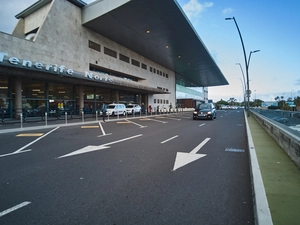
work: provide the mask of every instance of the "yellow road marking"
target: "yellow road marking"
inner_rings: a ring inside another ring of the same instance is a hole
[[[119,124],[128,124],[132,122],[130,122],[116,122]]]
[[[34,137],[39,136],[41,136],[45,133],[29,133],[25,134],[19,134],[15,136],[20,137],[32,137],[30,136]]]
[[[140,119],[141,121],[144,120],[150,120],[152,119],[145,118],[144,119]]]
[[[91,128],[99,128],[99,126],[81,126],[82,129]]]

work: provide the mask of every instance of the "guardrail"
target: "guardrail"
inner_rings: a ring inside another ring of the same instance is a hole
[[[276,142],[284,151],[300,170],[300,131],[299,133],[298,131],[299,135],[291,130],[286,126],[259,113],[253,110],[251,110],[251,116],[256,119],[256,120],[266,131]],[[288,115],[293,115],[294,117],[294,114],[290,114]],[[284,114],[285,116],[288,114]]]

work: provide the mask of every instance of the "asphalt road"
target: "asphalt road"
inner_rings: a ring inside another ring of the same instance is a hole
[[[233,110],[231,111],[218,111],[217,120],[192,120],[191,112],[172,115],[124,120],[111,120],[111,122],[51,128],[39,130],[0,134],[0,224],[45,225],[72,224],[88,225],[97,224],[121,225],[126,224],[161,224],[180,225],[187,224],[222,225],[220,224],[233,225],[254,224],[253,208],[248,151],[243,111]]]

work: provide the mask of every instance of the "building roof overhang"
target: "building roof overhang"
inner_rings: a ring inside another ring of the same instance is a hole
[[[179,5],[175,0],[165,0],[161,1],[153,0],[120,0],[116,1],[106,0],[100,0],[87,4],[81,0],[67,0],[82,9],[82,25],[114,41],[159,64],[173,71],[178,75],[190,81],[194,86],[207,87],[212,86],[227,85],[228,82],[210,54],[206,47],[191,24]],[[16,15],[17,19],[24,18],[53,0],[38,0],[38,1],[20,13]]]
[[[205,87],[212,86],[227,85],[228,83],[226,79],[188,19],[176,0],[165,0],[161,1],[153,0],[120,0],[116,1],[104,0],[100,0],[87,5],[82,8],[82,25],[122,45],[155,62],[165,67],[174,71],[179,75],[189,80],[195,86],[201,86]]]

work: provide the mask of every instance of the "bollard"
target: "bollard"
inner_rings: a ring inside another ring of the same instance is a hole
[[[47,112],[45,112],[45,124],[47,127]]]
[[[98,111],[96,111],[96,121],[98,121]]]
[[[23,128],[23,116],[24,115],[20,114],[20,120],[21,128]]]
[[[65,124],[67,124],[67,112],[65,112]]]
[[[84,112],[82,110],[82,123],[84,123]]]

